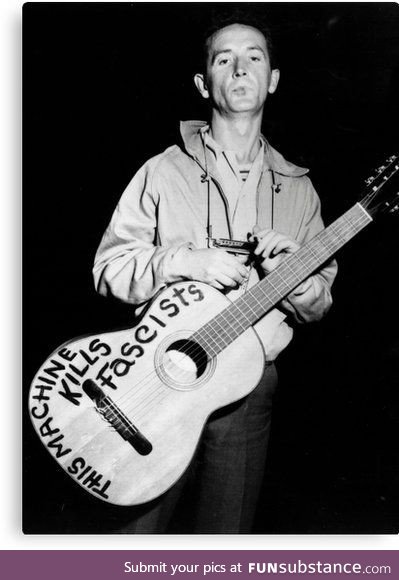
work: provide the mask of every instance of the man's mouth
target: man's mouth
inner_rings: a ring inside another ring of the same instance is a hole
[[[245,86],[237,86],[239,87],[235,87],[232,92],[236,95],[239,96],[245,96],[247,93],[249,89],[249,87]]]

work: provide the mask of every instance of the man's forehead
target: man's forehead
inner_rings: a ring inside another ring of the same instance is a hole
[[[244,45],[250,47],[257,47],[263,50],[267,53],[267,44],[264,35],[257,29],[251,26],[236,23],[222,28],[215,32],[208,40],[208,54],[210,57],[214,53],[237,44]]]

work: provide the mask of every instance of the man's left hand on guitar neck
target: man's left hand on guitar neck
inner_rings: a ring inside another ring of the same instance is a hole
[[[287,255],[292,254],[298,250],[301,246],[295,240],[286,235],[271,229],[261,229],[256,225],[253,230],[253,234],[248,241],[257,242],[257,245],[254,251],[255,256],[259,259],[261,266],[266,274],[268,274],[278,267]]]
[[[286,235],[271,229],[261,229],[256,225],[253,230],[253,234],[248,241],[257,241],[257,246],[254,253],[266,275],[270,273],[280,265],[285,258],[299,250],[301,246],[298,242]],[[310,276],[289,294],[281,303],[283,310],[288,311],[299,322],[318,320],[320,315],[317,308],[314,308],[315,304],[322,298],[323,290],[323,286],[318,278],[317,274],[314,276]]]

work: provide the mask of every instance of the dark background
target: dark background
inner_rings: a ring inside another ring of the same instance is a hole
[[[147,159],[175,142],[178,119],[203,118],[206,113],[192,83],[199,30],[208,23],[210,11],[221,5],[204,3],[103,3],[28,4],[24,6],[24,434],[24,532],[29,533],[115,533],[127,512],[101,503],[82,491],[57,465],[35,436],[27,414],[26,396],[35,371],[55,348],[72,337],[121,326],[131,319],[130,307],[96,296],[90,273],[96,248],[119,197],[136,170]],[[398,327],[398,221],[392,218],[367,227],[339,256],[340,273],[334,286],[335,305],[323,322],[298,329],[294,342],[279,359],[280,384],[276,401],[267,473],[255,531],[276,534],[395,533],[399,532],[398,397],[399,336]],[[311,177],[321,197],[325,222],[341,215],[361,194],[363,179],[387,156],[398,150],[399,58],[399,6],[392,3],[262,3],[251,6],[255,13],[266,13],[274,27],[282,76],[278,92],[267,102],[264,131],[271,143],[291,161],[311,167]],[[174,532],[186,531],[180,522]]]

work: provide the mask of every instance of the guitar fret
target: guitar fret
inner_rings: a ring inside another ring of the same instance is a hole
[[[248,315],[248,319],[257,321],[257,315],[256,310],[248,303],[244,307],[249,309]]]
[[[221,342],[222,349],[230,344],[229,339],[228,341],[228,336],[224,337],[222,332],[218,331],[217,329],[213,327],[214,320],[204,327],[208,334],[208,342],[205,344],[209,345],[210,344],[215,352],[216,353],[220,352],[219,348]]]
[[[246,315],[241,311],[237,309],[235,313],[233,308],[229,308],[225,310],[227,311],[222,311],[219,315],[224,321],[227,325],[223,325],[223,331],[226,332],[226,328],[228,328],[229,319],[225,317],[225,314],[229,315],[233,322],[233,326],[230,327],[234,329],[237,337],[244,330],[247,328],[246,324],[248,321],[246,318],[243,322],[241,319]],[[238,314],[238,317],[235,315]]]
[[[272,282],[273,281],[269,280],[269,284],[276,293],[278,296],[279,294],[279,293],[276,287]]]
[[[259,298],[258,303],[260,306],[263,314],[265,307],[267,308],[269,304],[272,305],[274,301],[272,296],[272,292],[271,290],[267,291],[268,289],[264,286],[259,286],[255,289],[254,287],[253,293],[252,295],[256,298],[255,294],[262,294]]]
[[[280,281],[281,288],[285,288],[286,285],[289,280],[288,275],[285,279],[281,273],[276,271],[276,277],[278,277]],[[294,274],[295,276],[298,281],[302,279],[294,272]],[[281,296],[282,292],[280,289],[280,294]],[[299,283],[301,283],[300,281]]]
[[[259,318],[259,314],[258,313],[263,311],[263,306],[261,301],[257,299],[257,298],[254,291],[250,296],[249,298],[250,298],[247,302],[243,302],[245,308],[246,304],[248,304],[251,310],[249,320],[254,321],[255,321]],[[249,304],[252,300],[253,306],[253,307]]]

